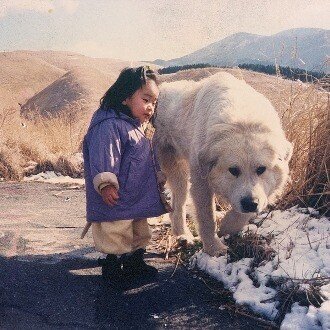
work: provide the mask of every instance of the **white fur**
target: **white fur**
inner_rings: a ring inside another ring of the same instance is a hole
[[[225,253],[226,247],[220,240],[216,233],[214,207],[214,195],[220,195],[232,205],[233,210],[227,213],[220,225],[220,235],[237,232],[246,224],[254,213],[243,213],[242,199],[248,197],[257,202],[257,212],[261,211],[280,194],[288,177],[288,165],[292,152],[292,146],[286,139],[277,113],[268,100],[243,81],[237,79],[228,73],[221,72],[198,82],[190,81],[180,81],[162,84],[158,104],[155,139],[162,168],[167,176],[173,197],[173,207],[174,211],[170,214],[173,234],[179,237],[186,237],[189,241],[193,237],[186,224],[185,202],[187,197],[189,175],[191,182],[191,195],[196,208],[198,229],[205,251],[212,256]],[[237,178],[228,171],[229,167],[238,167],[241,173]],[[257,176],[256,169],[261,166],[265,166],[267,171]]]

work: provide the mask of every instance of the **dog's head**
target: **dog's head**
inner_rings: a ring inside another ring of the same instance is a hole
[[[237,211],[243,213],[256,212],[260,212],[270,203],[274,202],[276,198],[282,191],[289,175],[289,169],[288,164],[291,158],[292,152],[292,144],[286,140],[284,134],[276,134],[265,128],[242,125],[227,125],[221,124],[215,126],[209,135],[203,148],[199,151],[198,159],[202,176],[208,179],[209,184],[215,194],[224,197],[232,206]]]

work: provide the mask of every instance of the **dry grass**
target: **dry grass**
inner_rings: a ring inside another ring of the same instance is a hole
[[[81,143],[85,127],[75,116],[62,114],[56,117],[46,119],[40,116],[35,116],[34,120],[21,119],[18,113],[12,109],[5,109],[0,115],[0,176],[7,180],[19,180],[24,176],[50,170],[75,177],[82,176],[82,165],[74,155],[81,150]]]
[[[226,240],[226,244],[228,247],[228,255],[230,262],[234,262],[240,260],[244,258],[253,258],[253,262],[252,267],[256,267],[260,265],[264,261],[268,262],[268,261],[273,259],[275,255],[275,251],[269,245],[272,239],[271,235],[264,237],[252,232],[248,232],[243,235],[232,235]]]
[[[278,312],[275,318],[275,322],[281,324],[285,316],[290,310],[294,302],[299,302],[299,306],[313,306],[319,308],[326,298],[322,293],[321,287],[330,284],[330,278],[300,279],[286,279],[282,278],[271,281],[269,281],[268,285],[276,289],[277,293],[273,299],[279,301]]]
[[[324,91],[320,91],[317,84],[311,85],[294,86],[288,99],[288,106],[282,114],[282,118],[287,137],[294,145],[293,157],[291,163],[291,181],[286,192],[278,205],[282,208],[286,208],[297,204],[313,207],[323,213],[329,213],[329,175],[330,155],[329,151],[330,121],[330,107],[329,94]]]

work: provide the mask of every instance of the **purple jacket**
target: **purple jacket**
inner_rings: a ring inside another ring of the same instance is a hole
[[[99,109],[94,114],[89,128],[83,142],[84,168],[86,187],[86,203],[87,221],[93,221],[97,222],[130,219],[135,219],[159,216],[166,212],[161,201],[157,185],[156,170],[153,162],[150,142],[139,128],[139,121],[131,118],[123,114],[117,115],[114,110],[103,110]],[[118,204],[112,207],[104,203],[100,194],[100,188],[110,183],[118,187],[119,197]]]

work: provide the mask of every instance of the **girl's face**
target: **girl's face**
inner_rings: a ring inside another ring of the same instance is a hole
[[[154,112],[159,93],[159,90],[154,80],[148,79],[144,85],[140,89],[136,90],[134,94],[130,97],[126,99],[122,103],[128,106],[131,111],[133,117],[139,119],[140,123],[142,124],[149,121]]]

